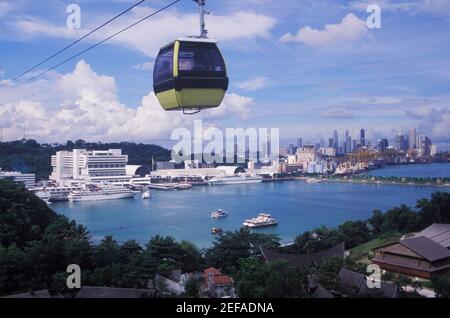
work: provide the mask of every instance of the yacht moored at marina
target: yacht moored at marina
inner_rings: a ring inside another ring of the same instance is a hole
[[[134,198],[138,192],[131,190],[127,188],[117,187],[110,187],[104,188],[95,187],[79,191],[75,191],[71,192],[68,196],[69,201],[91,201],[110,200],[119,199]]]
[[[73,191],[77,191],[82,190],[82,186],[43,186],[45,187],[40,187],[30,188],[30,191],[34,192],[35,194],[39,196],[38,192],[39,193],[46,192],[48,195],[47,201],[51,202],[68,201],[68,195]]]
[[[265,213],[260,213],[257,217],[250,219],[248,219],[243,222],[243,226],[245,227],[254,228],[260,227],[273,226],[278,224],[278,221],[269,214]]]
[[[209,180],[209,185],[225,185],[236,184],[257,183],[261,183],[263,180],[263,178],[256,175],[241,174],[237,175],[225,175],[217,176]]]
[[[50,192],[46,190],[35,190],[37,191],[33,191],[36,196],[40,199],[47,203],[47,204],[50,203]]]
[[[151,195],[149,191],[150,190],[146,190],[142,195],[142,199],[150,199]]]
[[[213,211],[211,215],[211,217],[216,219],[223,218],[229,215],[222,209],[218,209],[217,211]]]

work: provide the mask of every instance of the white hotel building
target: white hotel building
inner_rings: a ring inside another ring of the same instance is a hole
[[[7,179],[12,180],[16,182],[22,183],[26,186],[24,187],[30,188],[35,186],[35,174],[33,173],[24,173],[12,171],[2,171],[0,168],[0,179]]]
[[[123,154],[120,149],[112,149],[104,151],[88,151],[84,149],[75,149],[71,152],[67,151],[60,151],[53,155],[51,159],[53,170],[50,179],[57,181],[59,183],[63,183],[67,181],[78,181],[90,183],[95,183],[130,184],[134,175],[127,175],[127,168],[128,156]]]

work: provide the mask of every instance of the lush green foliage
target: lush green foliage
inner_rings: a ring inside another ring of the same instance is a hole
[[[77,148],[93,150],[122,149],[124,154],[129,155],[129,164],[142,165],[151,165],[152,157],[156,161],[169,161],[171,156],[170,151],[159,146],[153,145],[139,144],[127,142],[115,143],[94,143],[78,140],[75,142],[67,141],[66,145],[58,145],[40,144],[32,139],[27,140],[15,141],[0,143],[0,167],[6,171],[10,170],[19,171],[26,173],[35,173],[38,180],[47,179],[51,172],[51,155],[58,151],[65,150],[70,150]]]
[[[275,248],[279,246],[280,239],[278,237],[271,235],[266,235],[255,233],[251,233],[249,229],[243,228],[235,232],[227,232],[217,238],[213,245],[214,246],[206,251],[206,259],[209,265],[225,270],[228,273],[236,273],[239,269],[240,265],[239,260],[259,253],[259,246],[263,246],[269,248]]]
[[[233,276],[239,295],[245,297],[308,297],[305,287],[307,274],[315,274],[326,289],[335,289],[337,275],[342,266],[363,272],[359,265],[348,260],[329,259],[310,267],[299,269],[282,262],[266,264],[256,257],[260,246],[279,248],[279,240],[277,236],[257,234],[244,229],[234,232],[227,232],[217,238],[210,249],[201,251],[188,241],[176,242],[172,237],[153,236],[144,247],[132,240],[119,244],[113,237],[107,236],[97,246],[91,243],[89,234],[85,228],[52,211],[49,207],[20,185],[6,180],[0,180],[0,295],[48,288],[52,292],[64,291],[67,276],[66,269],[68,264],[79,264],[82,270],[82,284],[87,285],[138,288],[145,288],[156,272],[163,274],[175,269],[181,269],[186,272],[200,271],[209,266],[214,266]],[[320,228],[297,237],[293,252],[307,253],[325,249],[344,241],[348,248],[362,244],[376,237],[383,237],[385,231],[406,232],[418,230],[434,222],[442,222],[448,220],[450,210],[448,193],[435,193],[430,200],[420,200],[415,211],[403,206],[389,210],[384,214],[378,211],[367,221],[355,221],[343,223],[337,228]],[[191,297],[198,295],[201,281],[191,281],[186,287],[186,296]],[[448,296],[448,283],[441,280],[432,283],[441,296]],[[408,284],[412,282],[398,278],[400,284]]]
[[[375,239],[380,238],[384,235],[395,233],[408,233],[420,230],[428,226],[433,223],[450,223],[450,193],[442,192],[437,192],[432,194],[431,200],[423,199],[417,202],[417,210],[414,210],[404,205],[393,208],[384,213],[378,210],[374,211],[372,217],[365,221],[349,221],[342,224],[336,228],[329,228],[323,227],[310,231],[306,232],[301,235],[297,236],[292,250],[301,253],[308,253],[322,250],[334,246],[340,242],[344,241],[346,245],[346,249],[350,249],[354,247]]]
[[[434,277],[431,281],[431,285],[437,295],[437,297],[444,298],[450,298],[450,277],[448,274],[447,276],[439,277]]]
[[[294,268],[287,263],[283,261],[267,264],[257,257],[249,257],[247,258],[240,258],[239,263],[240,271],[236,273],[235,278],[237,282],[236,287],[240,296],[246,298],[270,298],[293,297],[306,297],[307,294],[303,287],[306,279],[306,272],[298,268]]]

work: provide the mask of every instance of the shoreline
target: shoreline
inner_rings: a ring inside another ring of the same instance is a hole
[[[364,180],[346,179],[348,180],[342,179],[330,179],[327,178],[323,179],[317,179],[323,182],[333,182],[350,183],[365,184],[386,185],[394,185],[413,186],[434,187],[450,188],[450,184],[446,183],[442,184],[432,183],[428,183],[406,182],[387,181],[373,180]]]

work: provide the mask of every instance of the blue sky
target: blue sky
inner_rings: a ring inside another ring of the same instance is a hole
[[[270,0],[208,0],[208,9],[212,14],[206,18],[211,37],[218,39],[227,61],[231,83],[224,105],[219,109],[204,112],[192,118],[176,113],[162,112],[152,94],[152,63],[159,47],[176,37],[196,33],[198,28],[196,10],[193,1],[185,0],[173,8],[52,72],[47,76],[22,87],[0,93],[0,121],[6,139],[21,138],[25,126],[26,135],[44,141],[62,141],[79,138],[90,140],[130,140],[161,143],[168,140],[173,129],[180,126],[190,127],[194,119],[203,119],[206,125],[222,127],[253,127],[280,128],[282,144],[301,136],[306,142],[329,138],[335,128],[342,136],[347,128],[355,137],[360,128],[366,128],[370,139],[392,136],[413,126],[440,145],[450,144],[450,0],[365,1],[307,0],[276,1]],[[136,1],[53,0],[45,1],[15,0],[0,2],[0,81],[4,82],[113,16]],[[55,60],[49,66],[81,50],[171,1],[147,0],[144,4]],[[69,30],[66,26],[66,7],[72,3],[80,4],[82,30]],[[369,3],[379,4],[382,9],[382,29],[368,29],[365,23],[368,15],[366,8]]]

